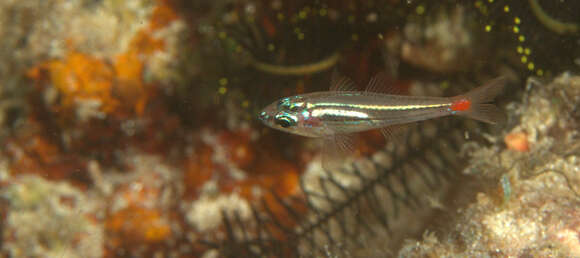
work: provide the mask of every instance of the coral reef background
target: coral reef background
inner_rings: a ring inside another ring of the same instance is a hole
[[[508,0],[438,1],[336,1],[230,0],[208,1],[159,0],[25,0],[0,1],[0,211],[0,257],[434,257],[509,256],[580,257],[579,221],[580,175],[578,130],[580,94],[580,4],[573,1]],[[379,132],[360,133],[354,152],[337,171],[325,171],[320,164],[318,142],[264,128],[255,117],[259,109],[283,96],[328,89],[332,70],[352,78],[362,88],[374,74],[384,73],[403,95],[449,96],[465,91],[501,74],[511,81],[499,100],[508,122],[496,127],[452,116],[409,126],[393,141],[386,142]]]

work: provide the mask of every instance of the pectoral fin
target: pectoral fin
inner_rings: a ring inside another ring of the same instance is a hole
[[[336,134],[324,138],[322,150],[322,166],[325,170],[330,171],[336,170],[341,168],[344,164],[348,157],[351,156],[354,151],[354,139],[353,135],[349,134]]]

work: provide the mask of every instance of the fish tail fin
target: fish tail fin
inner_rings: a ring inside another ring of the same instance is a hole
[[[466,93],[466,94],[457,96],[452,98],[452,103],[451,108],[452,114],[455,114],[468,117],[480,121],[493,124],[501,123],[505,121],[505,117],[502,111],[497,106],[486,103],[491,101],[502,92],[503,88],[507,81],[506,77],[498,77],[485,84]]]
[[[492,124],[500,124],[504,123],[506,118],[504,114],[498,107],[493,104],[475,104],[471,109],[471,110],[458,113],[457,114],[474,119],[480,121]]]

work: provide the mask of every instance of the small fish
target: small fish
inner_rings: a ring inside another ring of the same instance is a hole
[[[494,104],[487,104],[500,93],[506,81],[504,77],[497,78],[485,84],[462,95],[451,97],[437,97],[392,95],[393,91],[389,86],[389,80],[383,75],[376,76],[369,83],[365,91],[358,91],[350,79],[333,74],[330,91],[309,93],[282,98],[263,109],[258,118],[269,127],[290,133],[310,137],[320,137],[325,139],[323,152],[348,152],[352,144],[352,139],[350,134],[379,128],[386,138],[392,137],[393,130],[403,124],[451,115],[459,115],[494,124],[500,121],[503,117],[502,113]]]

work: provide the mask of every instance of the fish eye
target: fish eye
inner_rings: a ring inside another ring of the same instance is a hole
[[[290,105],[289,101],[286,97],[286,99],[281,99],[283,100],[278,101],[277,105],[278,107],[278,109],[287,110],[289,109]]]
[[[290,104],[289,109],[290,112],[300,112],[303,108],[305,104],[303,103],[305,102],[298,102]]]
[[[290,105],[289,111],[292,112],[298,112],[300,109],[300,107],[296,105]]]
[[[283,117],[276,117],[274,121],[275,123],[276,124],[284,128],[289,128],[287,127],[293,126],[297,123],[296,122],[290,118],[285,116],[281,116]]]

